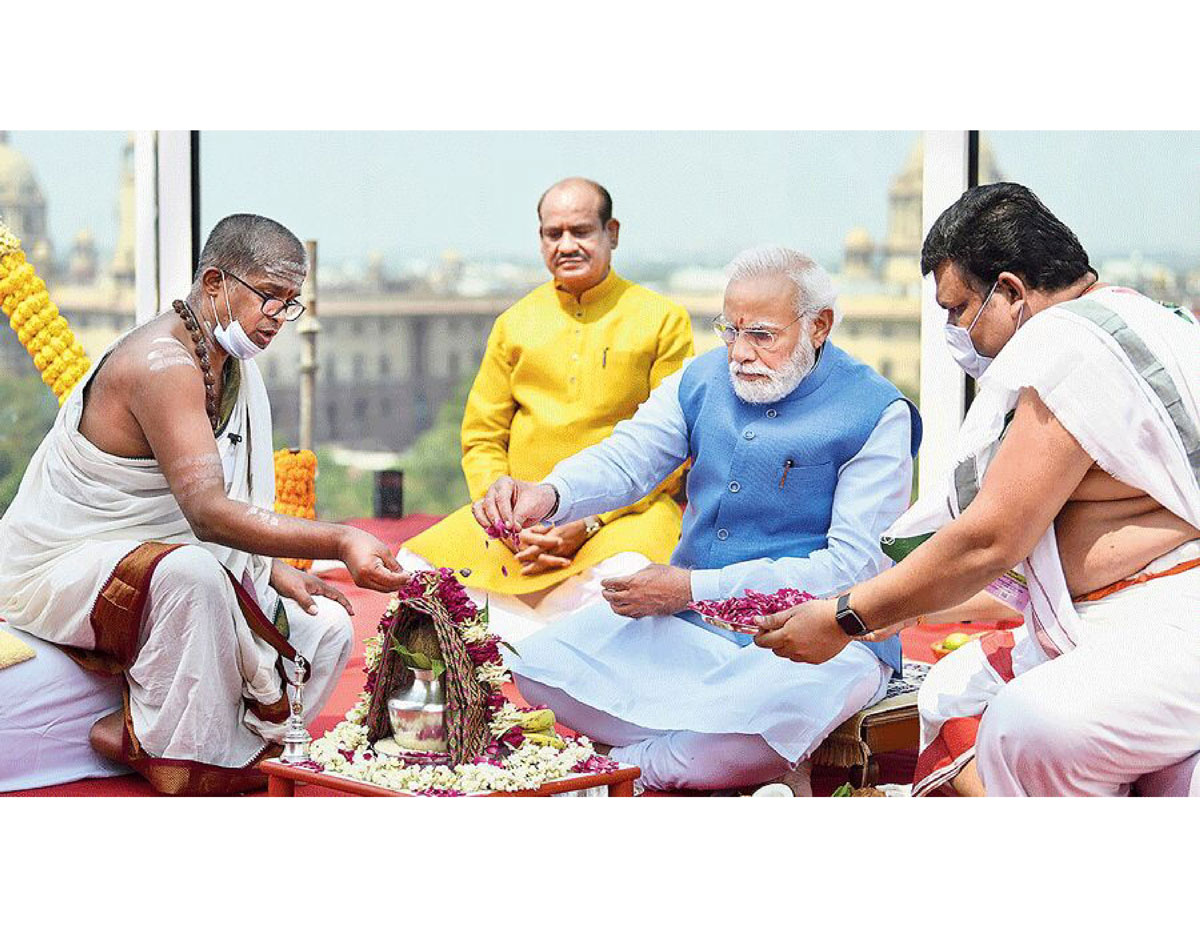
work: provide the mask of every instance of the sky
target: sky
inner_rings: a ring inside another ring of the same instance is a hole
[[[623,231],[617,260],[721,264],[743,247],[772,241],[790,244],[836,266],[846,232],[861,224],[879,241],[886,232],[886,190],[919,136],[917,132],[238,132],[204,132],[201,137],[201,223],[203,235],[224,214],[240,211],[265,213],[289,226],[302,238],[318,238],[323,260],[360,262],[369,251],[379,251],[390,266],[455,250],[467,257],[537,263],[535,203],[543,188],[569,174],[591,175],[610,188]],[[1200,265],[1200,132],[1037,132],[985,133],[1004,177],[1029,184],[1078,235],[1095,260],[1136,252],[1169,258],[1180,267]],[[102,252],[110,251],[116,236],[116,195],[124,133],[18,131],[8,141],[31,160],[49,204],[49,231],[61,255],[81,227],[90,227]]]

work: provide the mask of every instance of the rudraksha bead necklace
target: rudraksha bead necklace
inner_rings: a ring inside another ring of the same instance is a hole
[[[176,300],[172,304],[175,312],[179,315],[191,337],[196,355],[202,371],[206,395],[206,410],[215,435],[219,426],[218,408],[215,379],[212,371],[207,340],[193,311],[184,301]]]

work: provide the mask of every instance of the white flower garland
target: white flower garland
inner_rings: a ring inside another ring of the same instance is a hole
[[[454,766],[407,763],[400,757],[378,754],[370,742],[365,722],[372,696],[365,690],[340,723],[310,745],[309,760],[323,771],[399,791],[439,794],[460,794],[499,791],[535,790],[549,782],[569,776],[578,768],[610,765],[606,759],[599,757],[587,737],[565,738],[564,748],[526,740],[506,755],[489,762],[467,763]],[[520,725],[526,712],[507,701],[493,712],[489,721],[489,733],[497,740]],[[475,615],[462,621],[457,627],[465,643],[485,643],[490,637],[485,610],[477,610]],[[476,679],[497,691],[512,678],[502,659],[476,665]],[[365,664],[368,674],[377,671],[383,659],[383,636],[379,633],[365,640]],[[393,598],[385,612],[385,618],[392,618],[400,606],[398,598]]]
[[[399,791],[414,792],[436,791],[466,793],[535,790],[549,782],[570,776],[574,768],[596,756],[592,743],[583,737],[569,741],[564,749],[525,743],[511,753],[498,765],[486,763],[429,766],[405,764],[400,758],[377,754],[371,748],[365,726],[344,720],[310,747],[310,758],[322,766],[325,772]]]

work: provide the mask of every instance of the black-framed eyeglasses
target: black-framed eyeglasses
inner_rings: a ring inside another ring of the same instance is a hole
[[[256,294],[262,300],[261,313],[270,318],[278,318],[281,314],[286,322],[294,321],[302,315],[306,308],[304,304],[295,299],[284,300],[280,298],[266,294],[229,271],[225,270],[224,273]]]
[[[774,347],[780,334],[801,320],[799,316],[792,322],[780,329],[760,328],[748,328],[740,329],[728,322],[723,317],[719,316],[712,321],[712,327],[715,333],[728,345],[733,345],[739,335],[745,336],[750,345],[758,350],[769,350]]]

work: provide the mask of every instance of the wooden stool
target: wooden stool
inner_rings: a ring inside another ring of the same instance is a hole
[[[858,769],[858,787],[874,785],[879,773],[874,755],[895,750],[916,749],[919,745],[919,719],[917,705],[917,692],[930,667],[927,663],[905,660],[903,677],[890,680],[885,697],[875,704],[855,714],[832,731],[811,757],[815,765]]]

